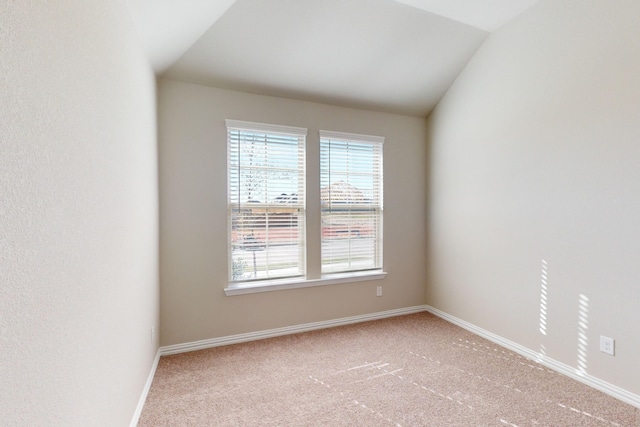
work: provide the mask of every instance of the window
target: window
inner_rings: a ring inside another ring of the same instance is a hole
[[[228,219],[229,283],[225,290],[226,295],[230,295],[385,278],[386,273],[382,271],[382,217],[383,211],[382,184],[382,146],[385,138],[380,137],[320,131],[319,158],[310,159],[320,165],[320,176],[306,176],[306,129],[233,120],[226,120],[228,157]],[[320,200],[315,200],[314,206],[320,206],[319,216],[313,214],[312,235],[308,236],[314,248],[321,248],[320,257],[307,260],[307,219],[305,189],[308,184],[319,191]]]
[[[351,272],[382,269],[383,178],[382,153],[384,138],[380,137],[320,131],[321,214],[322,246],[322,273]]]
[[[230,282],[245,282],[269,279],[305,276],[305,145],[306,129],[227,120],[228,152],[228,201]]]

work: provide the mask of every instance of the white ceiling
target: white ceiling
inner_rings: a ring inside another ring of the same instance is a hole
[[[180,0],[127,0],[152,64],[157,73],[174,79],[257,93],[422,116],[430,112],[491,31],[496,29],[538,0]]]

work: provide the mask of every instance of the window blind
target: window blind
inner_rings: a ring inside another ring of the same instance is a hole
[[[305,274],[305,145],[306,129],[227,120],[228,154],[228,203],[230,267],[230,280],[236,282],[300,276]]]
[[[321,241],[322,273],[351,272],[378,269],[382,269],[383,189],[383,137],[320,131],[321,217],[322,236]]]

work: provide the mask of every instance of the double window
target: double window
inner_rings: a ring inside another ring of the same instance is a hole
[[[300,128],[227,120],[228,168],[229,280],[234,288],[287,281],[307,281],[306,256],[307,221],[306,206],[306,129]],[[326,131],[320,131],[320,217],[321,269],[322,278],[337,274],[359,274],[382,269],[382,150],[383,138]]]

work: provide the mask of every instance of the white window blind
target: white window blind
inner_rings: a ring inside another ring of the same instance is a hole
[[[320,131],[321,214],[322,244],[322,273],[332,273],[382,269],[383,183],[383,137],[349,134],[325,131]]]
[[[305,146],[306,129],[230,120],[226,120],[228,139],[228,200],[230,281],[237,282],[300,276],[305,274]]]

